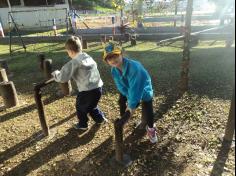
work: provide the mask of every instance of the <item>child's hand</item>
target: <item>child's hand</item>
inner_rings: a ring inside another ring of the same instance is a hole
[[[61,72],[59,70],[56,70],[50,74],[55,78],[56,78],[56,76]]]
[[[128,107],[127,106],[126,111],[130,111],[131,116],[135,113],[135,109],[132,109]]]

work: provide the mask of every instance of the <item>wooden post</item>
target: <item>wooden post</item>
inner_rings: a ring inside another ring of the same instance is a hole
[[[0,69],[0,82],[8,82],[8,79],[5,69]]]
[[[20,0],[21,4],[21,6],[22,6],[26,5],[24,4],[24,0]]]
[[[56,23],[56,19],[54,17],[52,21],[53,21],[53,26],[54,36],[57,36],[57,30]]]
[[[10,74],[9,68],[7,62],[7,60],[5,59],[0,59],[0,68],[6,69],[5,70],[7,74]]]
[[[185,27],[184,42],[183,58],[182,63],[181,77],[179,83],[179,95],[181,96],[182,94],[188,90],[189,75],[190,57],[190,50],[191,32],[191,22],[193,7],[193,0],[188,0],[187,6],[186,19]]]
[[[131,46],[135,46],[136,44],[136,36],[134,35],[132,35],[130,39],[131,41]]]
[[[9,82],[4,82],[0,83],[0,93],[3,99],[5,107],[8,108],[10,108],[18,105],[19,103],[17,96],[16,90],[13,82],[11,81]]]
[[[82,41],[82,45],[83,49],[87,49],[88,47],[87,40],[83,39]]]
[[[130,34],[126,33],[125,32],[124,37],[125,42],[128,42],[130,39]]]
[[[64,95],[71,95],[72,90],[71,81],[69,81],[65,83],[59,83],[61,90]]]
[[[47,85],[52,83],[55,82],[53,78],[51,79],[50,79],[45,82],[37,84],[34,84],[34,96],[38,112],[40,122],[44,135],[47,136],[51,133],[49,133],[49,128],[47,124],[47,122],[45,116],[43,103],[41,99],[42,95],[41,88],[46,86]]]
[[[42,72],[44,69],[44,65],[45,55],[44,54],[40,54],[36,57],[38,57],[39,67]]]
[[[108,41],[114,41],[114,36],[109,36]]]
[[[118,162],[122,162],[123,160],[123,128],[119,123],[119,119],[116,119],[115,124],[114,122],[115,134],[115,157]]]
[[[51,76],[52,70],[52,60],[50,59],[45,59],[44,61],[44,65],[43,66],[44,70],[42,71],[44,71],[44,75],[46,79],[48,79],[52,78],[52,74]]]
[[[8,5],[9,9],[10,12],[11,10],[11,5],[10,0],[7,0]]]
[[[126,167],[130,165],[131,163],[130,157],[129,156],[124,154],[123,149],[124,149],[123,134],[123,128],[124,126],[128,121],[131,116],[130,112],[128,111],[126,111],[124,115],[123,115],[121,119],[116,119],[115,123],[114,121],[115,137],[115,160],[120,164],[121,164]]]
[[[45,136],[48,136],[49,134],[49,128],[46,121],[45,116],[44,110],[43,103],[41,99],[42,95],[41,97],[41,91],[36,89],[35,89],[35,91],[34,95],[36,104],[38,111],[39,118],[42,129]]]
[[[101,41],[102,43],[106,43],[107,39],[106,41],[106,35],[102,35],[101,37]]]
[[[234,88],[233,97],[231,101],[231,104],[229,113],[228,120],[226,127],[224,139],[227,141],[232,141],[234,135],[235,129],[235,90]]]

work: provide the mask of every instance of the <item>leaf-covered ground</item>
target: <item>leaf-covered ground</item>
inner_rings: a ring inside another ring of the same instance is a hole
[[[137,46],[133,47],[125,44],[125,55],[138,60],[146,67],[151,74],[155,91],[154,104],[155,120],[158,131],[159,142],[153,146],[147,139],[144,131],[135,129],[135,125],[141,117],[140,108],[124,129],[125,153],[129,155],[133,162],[129,167],[125,168],[113,163],[114,151],[114,132],[113,123],[119,113],[117,102],[118,95],[111,77],[109,67],[101,61],[101,46],[96,43],[89,43],[90,48],[86,51],[94,57],[97,62],[104,84],[104,94],[99,104],[109,120],[107,124],[99,126],[90,121],[90,129],[83,134],[72,129],[72,125],[77,122],[75,114],[75,96],[63,97],[58,96],[59,86],[55,83],[43,89],[43,99],[45,106],[45,111],[51,134],[43,138],[33,95],[33,83],[43,81],[43,76],[39,69],[36,55],[40,52],[45,52],[47,57],[53,60],[53,69],[58,69],[67,61],[63,43],[47,43],[28,46],[28,53],[15,53],[9,61],[9,67],[13,75],[10,79],[15,84],[20,102],[20,106],[0,111],[0,175],[19,176],[27,175],[34,176],[49,175],[67,176],[71,175],[80,176],[84,175],[99,176],[164,176],[175,175],[190,176],[223,175],[228,176],[235,175],[235,156],[234,141],[228,153],[221,146],[229,111],[235,76],[235,57],[234,48],[225,48],[223,42],[217,42],[211,47],[212,41],[199,43],[201,44],[192,49],[191,56],[190,81],[190,90],[181,99],[176,99],[177,83],[180,73],[182,50],[179,43],[172,47],[157,47],[155,43],[145,42],[139,42]],[[8,45],[0,45],[0,58],[8,58]],[[0,103],[3,103],[1,96]]]

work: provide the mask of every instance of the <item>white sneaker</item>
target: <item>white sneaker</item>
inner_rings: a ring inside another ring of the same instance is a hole
[[[151,128],[150,129],[147,125],[146,129],[147,131],[147,135],[151,143],[157,143],[158,139],[157,136],[157,132],[155,127]]]

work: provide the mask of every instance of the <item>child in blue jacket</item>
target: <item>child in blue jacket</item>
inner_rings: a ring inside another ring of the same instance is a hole
[[[154,120],[153,105],[152,101],[153,97],[153,92],[151,80],[150,76],[142,64],[136,61],[128,59],[123,57],[121,48],[119,48],[115,43],[109,43],[105,48],[103,56],[104,61],[109,64],[112,68],[111,69],[112,76],[117,87],[120,93],[119,106],[120,104],[120,115],[122,116],[126,111],[130,111],[132,115],[138,106],[141,101],[142,103],[142,110],[145,115],[146,113],[147,129],[147,134],[149,138],[152,143],[157,143],[157,134],[156,130],[154,126]]]

